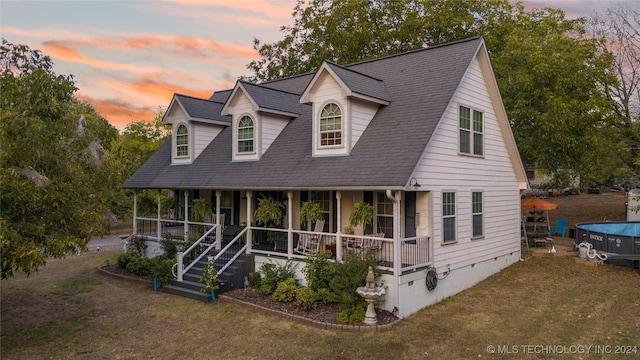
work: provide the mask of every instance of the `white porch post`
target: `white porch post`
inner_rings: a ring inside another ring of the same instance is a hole
[[[247,248],[246,253],[249,254],[251,253],[252,243],[252,233],[251,228],[252,214],[252,210],[251,206],[252,202],[252,192],[250,191],[246,191],[245,195],[246,199],[246,207],[247,211],[246,218],[246,222],[247,226],[246,227],[247,231],[246,232]]]
[[[341,209],[342,205],[341,201],[342,197],[341,191],[336,191],[337,209],[337,222],[336,227],[337,225],[336,242],[336,261],[342,261],[343,244],[341,238],[342,220]]]
[[[292,190],[287,192],[288,200],[287,205],[288,227],[288,246],[287,244],[288,252],[288,257],[291,258],[293,254],[293,229],[292,225],[293,221],[293,212],[292,208],[293,200],[293,194]]]
[[[133,195],[134,195],[133,202],[134,202],[133,205],[133,234],[131,235],[136,236],[137,234],[137,190],[134,190]]]
[[[158,189],[157,202],[157,238],[159,242],[161,239],[162,226],[161,219],[161,191],[162,190]]]
[[[220,190],[216,190],[215,194],[216,198],[216,219],[215,221],[217,225],[216,232],[216,249],[221,249],[222,239],[222,231],[220,222],[221,218],[221,213],[220,209],[221,197],[222,193]]]
[[[184,191],[184,240],[186,241],[188,238],[188,222],[189,218],[188,213],[188,202],[189,198],[188,191]]]
[[[394,202],[393,213],[393,231],[394,265],[393,275],[394,281],[394,307],[399,309],[399,298],[400,290],[399,286],[402,264],[402,251],[400,218],[401,212],[401,193],[398,191],[394,192],[387,190],[386,194],[388,198]]]

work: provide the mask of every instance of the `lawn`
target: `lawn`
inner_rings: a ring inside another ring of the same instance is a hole
[[[356,333],[321,329],[294,322],[276,315],[261,313],[224,301],[207,304],[152,290],[152,285],[123,281],[101,273],[96,269],[108,260],[113,262],[117,253],[102,251],[52,261],[28,278],[22,275],[1,283],[1,353],[3,359],[65,358],[92,359],[182,358],[187,359],[503,359],[539,358],[570,359],[640,359],[640,276],[637,270],[604,265],[596,267],[574,262],[574,257],[562,256],[528,257],[468,290],[406,318],[390,331],[378,333]],[[580,199],[591,200],[591,194],[551,199],[576,202],[578,205],[563,205],[568,214],[571,206],[580,206]],[[632,354],[615,354],[616,351],[636,351]],[[565,354],[548,354],[549,350]],[[444,279],[438,286],[447,286]]]

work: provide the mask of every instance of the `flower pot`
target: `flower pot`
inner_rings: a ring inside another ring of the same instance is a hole
[[[325,250],[330,251],[332,255],[333,258],[337,257],[336,256],[336,246],[335,244],[333,245],[325,245]]]

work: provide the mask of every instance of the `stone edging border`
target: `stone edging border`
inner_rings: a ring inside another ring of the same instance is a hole
[[[141,279],[125,276],[107,271],[104,266],[102,266],[98,267],[98,269],[101,273],[106,274],[113,277],[131,282],[145,284],[153,284],[152,280]]]
[[[400,323],[403,319],[398,319],[388,324],[371,326],[373,325],[361,325],[339,324],[321,322],[296,315],[271,309],[222,294],[219,294],[218,298],[244,306],[269,314],[276,314],[282,317],[290,319],[298,323],[303,324],[310,325],[318,328],[330,330],[337,330],[355,332],[382,332],[390,330]]]
[[[310,325],[318,328],[330,330],[337,330],[353,332],[382,332],[390,330],[400,323],[401,323],[402,319],[398,319],[388,324],[371,326],[369,325],[361,325],[339,324],[321,322],[296,315],[264,307],[257,304],[251,303],[222,294],[219,294],[218,298],[233,303],[251,308],[267,314],[274,314],[279,315],[284,318],[290,319],[298,323],[303,324]],[[97,268],[102,273],[120,279],[132,282],[146,284],[152,284],[152,281],[143,279],[138,279],[121,275],[107,271],[103,266]]]

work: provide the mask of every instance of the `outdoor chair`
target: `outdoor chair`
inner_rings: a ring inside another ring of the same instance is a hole
[[[299,235],[299,240],[297,245],[294,251],[299,254],[305,255],[306,256],[312,254],[319,253],[322,240],[322,236],[315,233],[322,233],[324,226],[324,220],[317,220],[315,226],[313,234],[303,233]]]
[[[561,235],[564,239],[565,235],[567,226],[567,220],[563,218],[559,218],[556,222],[556,225],[551,227],[549,233],[549,235],[553,236],[556,235]]]

